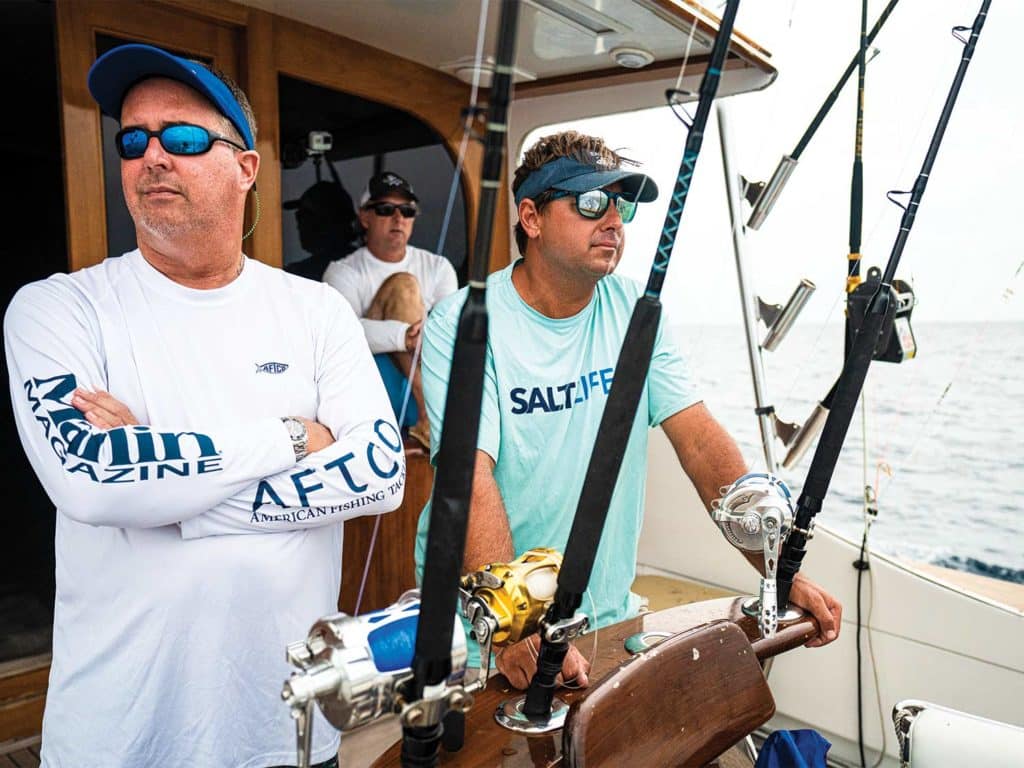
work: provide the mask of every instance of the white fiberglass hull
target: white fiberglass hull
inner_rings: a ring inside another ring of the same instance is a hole
[[[925,700],[998,721],[1024,726],[1024,613],[944,584],[904,563],[874,554],[863,587],[862,674],[865,742],[870,765],[885,741],[886,765],[898,765],[891,713],[894,704],[908,698]],[[803,572],[839,598],[845,608],[840,639],[823,649],[803,649],[779,657],[771,670],[769,680],[778,708],[770,728],[814,727],[834,744],[830,755],[858,765],[856,603],[858,546],[818,526],[805,558]],[[646,515],[638,553],[640,572],[674,575],[739,592],[757,593],[758,575],[708,520],[694,489],[681,471],[671,446],[660,430],[650,439]],[[827,525],[828,501],[820,521]]]

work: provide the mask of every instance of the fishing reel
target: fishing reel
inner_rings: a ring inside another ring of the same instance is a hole
[[[471,625],[474,636],[480,647],[480,677],[485,683],[489,672],[491,650],[515,643],[536,632],[555,594],[562,555],[554,549],[534,548],[508,563],[491,563],[462,578],[460,594],[463,613]]]
[[[291,708],[296,727],[299,768],[308,768],[310,759],[314,703],[318,705],[327,721],[340,731],[351,731],[388,715],[397,714],[405,724],[416,725],[423,714],[424,702],[405,702],[400,691],[413,675],[411,669],[420,609],[419,591],[412,590],[405,593],[389,608],[358,616],[340,613],[322,618],[313,625],[306,640],[289,644],[286,659],[298,669],[284,684],[281,697]],[[451,671],[439,695],[445,710],[465,711],[473,702],[463,684],[467,660],[466,639],[459,618],[455,616],[452,640]]]
[[[786,484],[778,476],[762,473],[750,473],[740,478],[730,486],[720,489],[722,497],[711,502],[711,515],[728,541],[742,551],[763,553],[765,565],[758,601],[750,601],[744,604],[744,611],[757,618],[762,637],[772,638],[777,631],[779,619],[777,600],[777,567],[781,549],[792,529],[795,513],[794,502]],[[784,615],[783,619],[798,618],[798,613]]]
[[[513,644],[537,632],[545,633],[548,639],[567,642],[587,628],[587,618],[581,614],[571,620],[550,627],[544,619],[556,593],[558,572],[562,563],[562,555],[554,549],[537,548],[528,551],[508,564],[490,564],[463,579],[463,610],[473,626],[474,637],[480,645],[481,661],[480,675],[485,681],[489,669],[491,648]],[[568,708],[561,700],[555,699],[550,717],[543,723],[533,721],[523,713],[524,695],[502,702],[494,716],[498,723],[515,732],[534,735],[562,727]]]
[[[883,322],[873,356],[874,360],[899,363],[916,356],[916,342],[910,323],[912,310],[917,303],[912,287],[904,281],[894,278],[890,290],[890,310]],[[853,334],[863,326],[865,314],[872,298],[881,286],[882,271],[877,267],[871,267],[868,271],[866,278],[849,293],[847,300],[847,310],[850,320],[849,327],[851,336],[848,340],[848,345],[852,343]]]
[[[411,669],[420,611],[419,590],[407,591],[390,607],[356,617],[341,613],[322,618],[314,624],[305,640],[288,645],[287,660],[298,669],[284,684],[282,699],[290,706],[296,727],[299,768],[308,768],[311,750],[314,703],[330,724],[342,732],[352,731],[389,715],[398,715],[404,726],[418,726],[441,719],[446,711],[466,711],[472,704],[472,693],[487,685],[492,648],[512,644],[535,632],[554,596],[562,555],[551,549],[533,549],[507,564],[493,563],[463,578],[460,593],[462,610],[481,649],[481,669],[476,681],[468,686],[465,681],[467,658],[466,636],[458,616],[454,618],[450,673],[446,681],[425,701],[407,702],[402,693],[413,674]]]

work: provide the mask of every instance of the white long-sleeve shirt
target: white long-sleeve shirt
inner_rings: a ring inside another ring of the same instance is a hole
[[[429,312],[435,304],[458,289],[456,273],[450,262],[444,257],[416,247],[407,246],[405,256],[400,262],[387,262],[376,257],[364,246],[343,258],[332,262],[326,269],[322,280],[343,294],[360,319],[370,348],[373,354],[406,351],[405,336],[410,324],[397,320],[369,320],[365,316],[383,282],[397,272],[407,272],[415,276],[419,284],[425,311]]]
[[[58,275],[22,288],[8,307],[4,330],[15,417],[23,446],[57,511],[53,658],[43,728],[43,765],[80,768],[155,765],[254,767],[295,762],[294,724],[278,693],[290,670],[283,657],[287,643],[304,637],[317,617],[335,611],[340,582],[343,519],[392,510],[401,502],[405,475],[403,450],[388,401],[355,315],[333,290],[248,260],[234,282],[215,290],[191,290],[165,278],[136,251],[70,275]],[[70,402],[74,387],[107,390],[130,409],[141,425],[104,431],[92,427]],[[312,418],[330,428],[337,442],[297,464],[281,416]],[[321,718],[314,731],[314,761],[326,760],[337,748],[337,735]]]

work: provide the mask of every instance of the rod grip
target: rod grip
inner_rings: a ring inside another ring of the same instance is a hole
[[[569,648],[569,643],[552,644],[554,643],[542,643],[538,656],[537,670],[527,691],[523,712],[528,718],[546,721],[550,715],[557,677],[561,671],[564,660]]]
[[[443,725],[439,723],[433,726],[415,727],[403,727],[403,736],[401,752],[401,762],[402,768],[433,768],[437,765],[439,757],[439,749],[443,734]]]

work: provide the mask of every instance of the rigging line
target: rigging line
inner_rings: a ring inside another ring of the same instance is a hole
[[[486,34],[486,24],[490,0],[481,0],[475,56],[475,64],[467,113],[463,126],[463,133],[460,144],[435,253],[442,254],[447,238],[447,234],[457,195],[462,170],[474,119],[477,114],[479,82],[482,69],[483,51]],[[403,399],[397,425],[400,432],[406,416],[414,379],[417,373],[423,338],[423,330],[422,326],[417,338],[410,369],[410,374],[403,389]],[[355,615],[359,614],[380,527],[382,516],[377,515],[375,521],[365,561],[354,610]],[[427,418],[427,414],[419,414],[420,418]],[[429,460],[430,446],[426,446]]]

